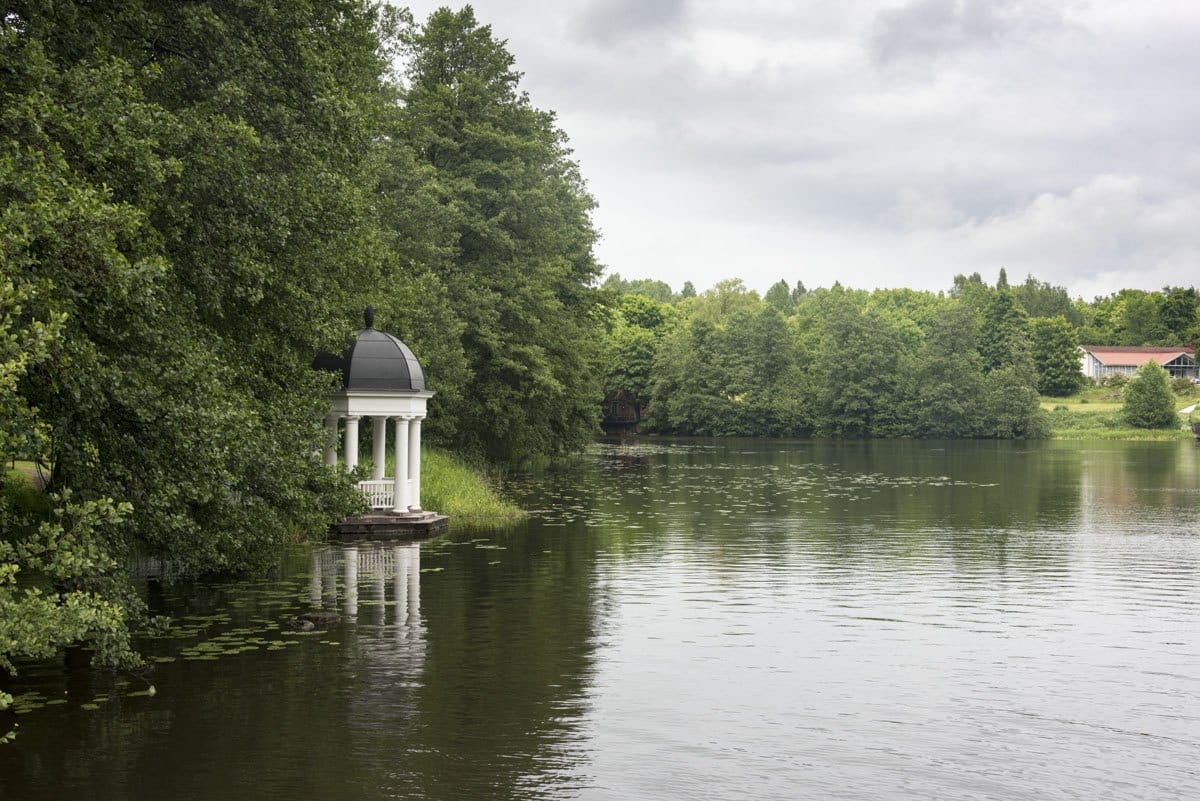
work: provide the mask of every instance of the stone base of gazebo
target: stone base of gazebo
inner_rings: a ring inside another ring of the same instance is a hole
[[[374,540],[404,541],[428,538],[444,533],[448,530],[448,517],[434,512],[420,512],[396,513],[383,510],[375,510],[369,513],[342,521],[333,525],[330,532],[333,538],[343,541]]]

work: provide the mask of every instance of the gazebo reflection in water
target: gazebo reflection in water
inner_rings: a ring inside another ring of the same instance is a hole
[[[415,633],[420,628],[420,545],[415,543],[402,544],[369,544],[325,547],[314,551],[312,555],[309,601],[314,609],[338,610],[347,618],[383,626],[390,623],[397,626],[401,632]]]

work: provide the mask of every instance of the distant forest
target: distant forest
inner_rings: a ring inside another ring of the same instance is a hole
[[[1128,289],[1087,302],[1034,277],[1012,286],[1002,268],[994,286],[977,274],[955,276],[949,291],[937,293],[907,289],[854,290],[840,285],[814,289],[780,280],[761,297],[738,280],[725,281],[698,295],[689,281],[677,293],[662,281],[611,276],[602,284],[610,314],[605,373],[606,400],[636,408],[644,431],[699,435],[984,438],[1032,438],[1046,435],[1045,415],[1039,410],[1038,395],[1065,396],[1078,389],[1082,381],[1077,345],[1183,345],[1200,339],[1200,295],[1194,287],[1166,287],[1160,293]]]

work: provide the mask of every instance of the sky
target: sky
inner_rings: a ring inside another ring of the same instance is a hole
[[[816,286],[950,288],[955,274],[977,272],[993,284],[1002,266],[1013,284],[1031,274],[1086,299],[1121,289],[1200,284],[1200,54],[1200,4],[1178,0],[920,0],[811,2],[767,0],[475,0],[476,18],[507,43],[534,106],[554,111],[598,206],[593,218],[602,235],[595,253],[608,274],[665,280],[677,291],[687,279],[700,291],[732,277],[761,292],[780,279]],[[442,2],[407,4],[420,21]]]

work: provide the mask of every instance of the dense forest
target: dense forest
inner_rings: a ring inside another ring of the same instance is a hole
[[[387,5],[351,0],[148,2],[144,0],[19,0],[5,4],[0,31],[0,458],[40,464],[49,482],[35,503],[11,502],[12,478],[0,473],[0,673],[16,658],[49,656],[66,644],[86,643],[102,664],[135,664],[130,637],[145,615],[120,566],[133,550],[170,555],[179,569],[196,573],[254,570],[268,563],[280,547],[362,504],[350,480],[316,460],[329,377],[310,368],[315,352],[341,350],[371,303],[379,326],[402,337],[420,357],[435,395],[425,431],[429,441],[476,459],[498,462],[572,452],[595,436],[605,393],[625,391],[644,405],[654,431],[702,434],[1018,437],[1042,434],[1036,394],[1068,389],[1075,342],[1144,344],[1196,338],[1197,292],[1125,292],[1087,304],[1032,279],[1018,287],[959,277],[946,295],[900,290],[813,289],[781,282],[761,297],[732,280],[705,292],[613,276],[600,286],[592,200],[553,113],[536,108],[521,87],[513,56],[471,9],[439,10],[422,23]]]
[[[1039,407],[1038,395],[1065,396],[1078,389],[1082,380],[1077,345],[1179,345],[1200,340],[1200,295],[1195,288],[1167,287],[1161,292],[1126,290],[1087,302],[1030,275],[1023,284],[1010,285],[1003,268],[993,286],[977,275],[955,277],[948,291],[936,293],[902,289],[853,290],[839,285],[808,290],[802,282],[778,281],[761,297],[734,279],[698,294],[689,281],[677,294],[664,282],[611,275],[603,284],[610,321],[605,373],[607,397],[634,407],[643,431],[698,435],[989,438],[1032,438],[1046,435],[1046,417]]]
[[[309,368],[315,352],[342,349],[371,302],[380,326],[406,339],[425,364],[433,399],[426,437],[461,453],[489,459],[567,452],[587,443],[597,425],[603,317],[595,284],[593,205],[553,114],[535,108],[521,89],[513,57],[470,10],[439,10],[422,24],[385,5],[348,0],[216,0],[184,4],[121,0],[5,3],[0,34],[0,457],[36,461],[47,468],[49,511],[0,504],[0,671],[9,656],[45,656],[67,643],[88,642],[102,662],[129,661],[129,626],[140,608],[122,576],[121,560],[133,547],[170,555],[180,568],[196,572],[251,570],[269,561],[282,544],[362,504],[349,480],[314,461],[329,378]]]

